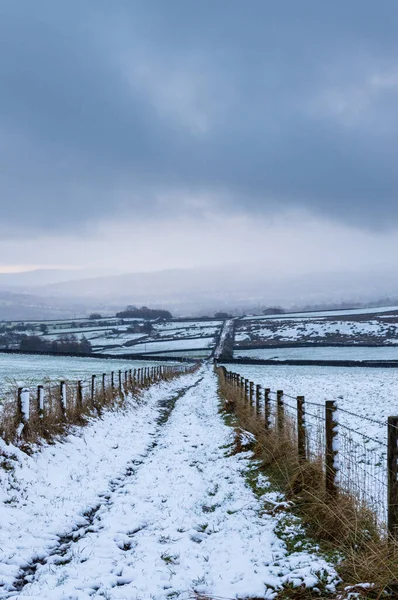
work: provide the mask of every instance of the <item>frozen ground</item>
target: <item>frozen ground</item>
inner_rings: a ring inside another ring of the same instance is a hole
[[[152,341],[138,343],[132,346],[121,348],[109,348],[106,352],[110,354],[139,354],[169,351],[167,350],[173,351],[195,349],[199,349],[212,348],[214,345],[214,337],[200,337],[202,338],[173,340],[167,341]]]
[[[350,343],[379,343],[398,344],[398,326],[391,320],[380,319],[374,319],[355,321],[323,319],[282,320],[264,321],[255,320],[251,321],[240,321],[235,338],[235,342],[248,343],[268,342],[303,341],[309,342],[320,341],[325,342],[329,341]]]
[[[245,319],[249,320],[254,319],[270,319],[293,318],[299,317],[301,318],[324,317],[346,316],[355,315],[371,315],[381,313],[386,313],[394,311],[398,311],[398,306],[385,306],[387,307],[352,309],[348,309],[325,311],[319,311],[295,313],[290,313],[274,315],[264,315],[252,316],[248,315]]]
[[[387,361],[392,360],[398,360],[398,346],[384,347],[319,347],[287,348],[249,349],[243,349],[235,348],[234,353],[234,358],[247,358],[267,360],[277,360],[281,361],[288,360],[328,360],[332,361],[345,360],[352,360],[356,361],[373,360]]]
[[[398,414],[398,368],[328,367],[297,366],[281,365],[255,365],[225,364],[227,369],[240,374],[257,384],[276,390],[281,389],[292,396],[304,395],[307,401],[323,403],[327,400],[335,400],[340,407],[364,417],[368,417],[384,423],[389,416]],[[355,429],[384,441],[386,437],[386,427],[365,421],[361,421],[347,414],[342,414],[342,421]]]
[[[21,329],[0,333],[0,347],[18,349],[23,335],[30,335],[40,336],[48,342],[61,340],[67,336],[75,336],[79,341],[84,337],[89,340],[95,353],[111,353],[117,355],[129,354],[133,352],[145,353],[147,351],[179,350],[214,347],[215,343],[215,338],[221,327],[223,322],[218,320],[200,321],[171,321],[165,322],[151,321],[152,330],[148,332],[144,325],[149,323],[141,319],[115,319],[105,320],[99,321],[68,321],[48,322],[43,335],[43,324],[39,322],[20,324]],[[142,345],[135,349],[136,342],[146,342],[149,346]]]
[[[26,385],[32,385],[40,383],[45,379],[58,380],[62,379],[71,380],[88,377],[94,374],[110,373],[111,371],[126,370],[131,368],[136,369],[149,366],[158,366],[159,362],[143,361],[134,361],[106,359],[53,356],[14,354],[0,354],[0,398],[3,390],[18,381]]]
[[[232,440],[232,430],[225,425],[218,411],[217,382],[210,366],[204,366],[197,374],[154,386],[146,392],[140,405],[131,400],[123,413],[110,412],[84,429],[76,430],[64,441],[27,456],[10,447],[3,447],[7,470],[1,470],[0,576],[2,584],[0,598],[68,600],[87,600],[91,598],[141,600],[187,599],[198,593],[227,598],[261,597],[272,599],[283,584],[317,586],[320,576],[328,581],[333,589],[334,569],[317,555],[304,550],[288,554],[285,544],[273,533],[278,519],[262,511],[263,501],[277,499],[274,492],[268,492],[259,500],[246,484],[244,474],[249,467],[248,454],[230,455],[227,449]]]

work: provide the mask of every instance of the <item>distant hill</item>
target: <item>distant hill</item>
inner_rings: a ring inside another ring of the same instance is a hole
[[[86,316],[95,310],[105,314],[114,314],[129,305],[146,306],[151,308],[169,310],[174,316],[209,315],[222,311],[236,315],[248,311],[261,314],[267,306],[282,306],[287,309],[308,306],[339,306],[343,301],[353,306],[377,302],[384,305],[396,304],[398,297],[398,275],[386,268],[339,273],[327,272],[288,275],[274,272],[267,266],[253,264],[248,266],[178,269],[144,273],[131,273],[84,278],[80,270],[78,279],[75,272],[32,272],[27,274],[0,275],[0,319],[34,319]],[[69,282],[66,277],[73,277]]]
[[[0,290],[17,291],[27,290],[41,286],[60,283],[73,280],[78,280],[100,275],[98,270],[60,269],[35,269],[35,270],[12,273],[0,273]]]

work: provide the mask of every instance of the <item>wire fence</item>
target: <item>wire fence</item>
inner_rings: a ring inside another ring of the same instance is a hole
[[[46,438],[63,431],[66,425],[74,423],[83,423],[86,416],[94,414],[100,415],[105,406],[117,405],[124,401],[128,394],[134,394],[156,382],[172,379],[177,376],[193,372],[198,365],[180,365],[174,366],[160,365],[152,367],[114,371],[110,373],[95,374],[78,380],[65,380],[58,381],[44,380],[41,384],[28,387],[19,387],[8,391],[2,399],[2,408],[0,416],[0,437],[7,442],[30,442],[42,437]]]
[[[340,492],[348,494],[354,499],[357,505],[370,511],[379,526],[398,539],[398,417],[391,417],[386,421],[365,417],[339,407],[333,400],[325,403],[307,402],[303,396],[293,396],[285,393],[281,390],[273,390],[253,383],[236,373],[228,371],[223,367],[218,367],[218,372],[226,386],[263,420],[265,430],[281,432],[287,422],[297,448],[299,459],[303,461],[318,461],[322,464],[326,492],[332,497]]]

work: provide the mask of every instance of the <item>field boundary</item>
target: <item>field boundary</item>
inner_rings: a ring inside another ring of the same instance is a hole
[[[257,344],[240,344],[239,342],[234,345],[234,350],[252,350],[293,348],[313,348],[322,347],[353,348],[360,348],[367,347],[371,348],[380,347],[387,347],[398,348],[398,343],[394,344],[376,343],[347,343],[329,342],[317,341],[315,342],[278,342],[274,344],[269,342]]]
[[[101,359],[137,361],[145,361],[150,362],[154,361],[173,362],[193,362],[195,359],[191,357],[178,357],[165,358],[148,353],[144,354],[140,354],[136,353],[132,354],[124,354],[120,355],[116,354],[100,353],[80,353],[62,352],[40,351],[30,351],[26,350],[22,351],[18,349],[0,349],[0,354],[34,355],[41,356],[65,357],[80,358]],[[159,351],[159,353],[172,352],[176,352],[174,351]],[[190,349],[191,352],[202,349]],[[209,348],[204,348],[201,350],[206,350]]]
[[[195,372],[199,363],[189,366],[177,366],[163,365],[133,369],[113,371],[111,373],[93,374],[85,379],[52,381],[46,380],[33,388],[27,386],[7,391],[2,399],[2,411],[0,421],[0,437],[7,442],[14,442],[19,445],[37,441],[41,438],[50,439],[55,435],[62,433],[71,424],[86,424],[88,416],[100,416],[106,406],[117,406],[123,404],[128,395],[137,395],[141,390],[161,381],[169,381],[176,377]]]
[[[376,521],[383,528],[388,525],[388,535],[394,537],[398,542],[398,416],[391,416],[385,421],[378,421],[372,418],[365,417],[339,407],[335,401],[320,403],[306,401],[304,396],[293,396],[281,390],[272,391],[222,367],[215,367],[228,402],[242,402],[250,414],[254,416],[260,421],[265,432],[283,436],[287,420],[291,428],[290,434],[294,440],[294,450],[299,463],[321,459],[325,480],[326,498],[332,499],[340,492],[348,493],[355,497],[360,505],[374,512]],[[384,428],[385,432],[385,441],[380,441],[371,436],[351,427],[344,419],[344,415],[349,415],[366,427],[372,423]],[[386,458],[383,466],[381,459],[384,453]],[[369,442],[374,443],[370,449],[366,448]]]
[[[304,396],[292,396],[280,390],[272,391],[214,363],[218,378],[220,397],[224,400],[223,411],[232,415],[235,432],[235,452],[246,451],[249,438],[256,471],[266,476],[286,498],[282,505],[299,518],[308,537],[321,545],[320,549],[331,557],[342,580],[342,591],[337,597],[341,600],[351,598],[350,591],[355,590],[357,598],[398,597],[398,416],[382,421],[360,416],[338,407],[334,401],[327,401],[323,404],[306,401]],[[385,440],[381,441],[352,428],[344,417],[349,415],[367,422],[385,426]],[[367,581],[365,588],[360,586]]]

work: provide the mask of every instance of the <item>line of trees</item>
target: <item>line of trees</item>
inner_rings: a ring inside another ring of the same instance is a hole
[[[129,318],[152,319],[172,319],[172,315],[169,311],[160,309],[151,309],[144,306],[140,308],[130,305],[124,310],[116,313],[116,318]]]
[[[46,340],[41,337],[24,335],[21,340],[19,349],[22,351],[39,352],[66,353],[79,353],[92,354],[92,345],[83,335],[80,340],[74,335],[66,335],[61,337],[57,340]]]

